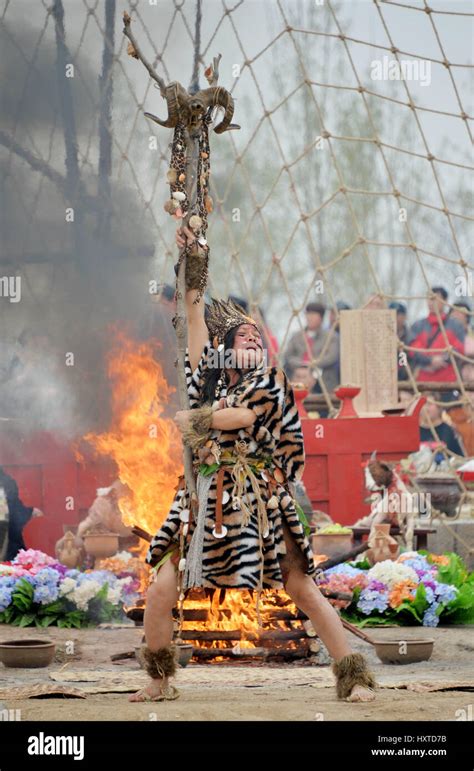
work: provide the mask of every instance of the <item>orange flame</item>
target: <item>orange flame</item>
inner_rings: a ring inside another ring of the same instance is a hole
[[[108,357],[108,373],[112,382],[111,425],[109,430],[100,434],[88,434],[83,438],[94,447],[98,455],[114,459],[117,465],[119,479],[130,488],[131,495],[120,499],[119,505],[125,525],[138,525],[152,534],[157,531],[167,516],[173,499],[177,480],[182,468],[182,453],[180,435],[172,419],[164,414],[174,389],[165,380],[161,366],[154,356],[156,343],[139,342],[129,338],[122,332],[114,331],[114,345]],[[142,541],[144,551],[147,545]]]
[[[185,620],[183,624],[183,630],[240,631],[240,639],[237,644],[233,641],[216,640],[208,641],[193,641],[196,646],[211,648],[233,648],[237,645],[240,650],[258,647],[259,630],[255,607],[255,597],[250,591],[241,589],[226,589],[224,601],[219,603],[219,592],[215,593],[211,604],[200,599],[188,599],[185,604],[186,609],[208,610],[207,620]],[[273,629],[288,630],[286,621],[275,619],[275,610],[282,610],[295,615],[299,611],[285,592],[281,591],[268,589],[261,593],[261,616],[266,629]],[[286,643],[286,647],[295,647],[295,643],[291,641]]]

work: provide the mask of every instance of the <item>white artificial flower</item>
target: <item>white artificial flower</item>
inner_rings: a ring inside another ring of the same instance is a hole
[[[375,564],[368,572],[367,576],[369,580],[376,580],[385,583],[391,589],[397,582],[408,580],[418,584],[419,580],[417,573],[412,568],[401,563],[396,563],[390,560],[386,560]]]
[[[114,554],[114,559],[120,560],[121,561],[125,563],[129,562],[133,557],[133,556],[130,552],[124,550],[124,551],[120,552],[115,555]]]
[[[89,601],[95,597],[101,589],[101,585],[97,581],[91,580],[87,580],[77,587],[72,597],[74,602],[80,610],[87,610]]]
[[[67,596],[74,592],[76,588],[77,584],[75,580],[70,577],[66,577],[61,583],[59,587],[59,597]]]
[[[114,605],[118,605],[121,601],[121,588],[117,586],[113,588],[109,587],[107,595],[107,600]]]

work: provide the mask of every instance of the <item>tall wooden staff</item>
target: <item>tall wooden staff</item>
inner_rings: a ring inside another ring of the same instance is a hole
[[[167,179],[170,185],[170,198],[165,204],[164,209],[192,230],[197,239],[195,244],[185,246],[179,250],[176,287],[177,311],[174,320],[177,338],[178,364],[178,388],[181,410],[190,409],[185,374],[185,353],[187,342],[187,331],[185,307],[185,292],[190,279],[194,281],[193,286],[199,290],[198,297],[202,296],[206,286],[209,250],[206,238],[207,216],[212,210],[213,204],[209,194],[210,156],[208,129],[215,107],[224,108],[224,118],[213,130],[218,134],[241,127],[231,123],[234,110],[233,98],[229,92],[217,85],[220,54],[204,72],[210,87],[191,94],[178,81],[166,85],[143,55],[131,30],[131,19],[126,11],[123,16],[124,24],[124,35],[129,39],[128,54],[142,62],[151,77],[158,85],[161,95],[167,101],[168,117],[164,122],[150,113],[144,113],[161,126],[174,129],[170,167],[167,174]],[[197,509],[197,498],[191,448],[184,446],[184,465],[186,486],[190,496],[191,509],[194,516]]]

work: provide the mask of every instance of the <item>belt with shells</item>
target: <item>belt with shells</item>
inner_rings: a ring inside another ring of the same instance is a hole
[[[282,470],[274,465],[272,457],[265,455],[252,455],[247,452],[247,442],[235,442],[235,450],[226,450],[220,451],[214,463],[203,463],[196,467],[205,477],[216,472],[216,519],[213,535],[217,538],[223,538],[227,533],[227,529],[223,524],[223,512],[222,507],[232,499],[232,507],[236,510],[240,509],[242,513],[242,528],[246,526],[250,520],[252,513],[252,509],[256,504],[259,527],[259,533],[263,539],[269,536],[269,528],[266,508],[275,509],[280,505],[275,490],[278,484],[285,484],[286,478]],[[223,490],[224,478],[226,471],[232,475],[233,485],[231,492]],[[248,481],[256,500],[250,506],[246,500],[248,489]],[[266,503],[262,496],[262,485],[270,492],[270,497]],[[213,454],[214,460],[217,454]]]

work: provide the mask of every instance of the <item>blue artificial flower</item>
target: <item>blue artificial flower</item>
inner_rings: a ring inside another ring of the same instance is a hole
[[[87,573],[79,573],[76,579],[76,576],[75,578],[78,586],[90,581],[95,581],[101,586],[107,583],[110,587],[114,586],[117,580],[118,580],[114,573],[104,570],[98,570]]]
[[[60,573],[56,570],[49,567],[45,567],[36,573],[35,580],[36,586],[51,584],[56,584],[60,578]]]
[[[2,612],[11,604],[12,596],[12,588],[2,585],[0,588],[0,612]]]
[[[354,567],[346,563],[342,563],[344,564],[337,565],[324,571],[324,576],[329,576],[334,574],[346,576],[351,577],[357,576],[365,572],[360,569]]]
[[[423,618],[423,626],[434,627],[438,626],[439,622],[439,615],[437,615],[436,611],[439,606],[439,602],[432,602],[425,612]]]
[[[13,575],[7,575],[0,577],[0,587],[9,588],[13,588],[18,580],[18,577]]]
[[[402,564],[408,566],[412,568],[416,571],[428,572],[433,570],[433,566],[429,563],[425,556],[421,555],[417,555],[416,557],[411,557],[404,560]]]
[[[58,598],[59,592],[58,587],[50,584],[44,584],[39,586],[35,589],[34,596],[34,602],[39,603],[45,605],[54,602]]]
[[[447,584],[435,582],[435,586],[434,593],[438,602],[447,604],[456,598],[458,590],[455,586]]]
[[[430,606],[433,602],[435,602],[435,594],[433,589],[429,586],[425,585],[426,600]]]
[[[369,615],[375,611],[382,613],[388,608],[388,594],[372,589],[367,588],[361,591],[357,605],[357,608],[366,615]]]

